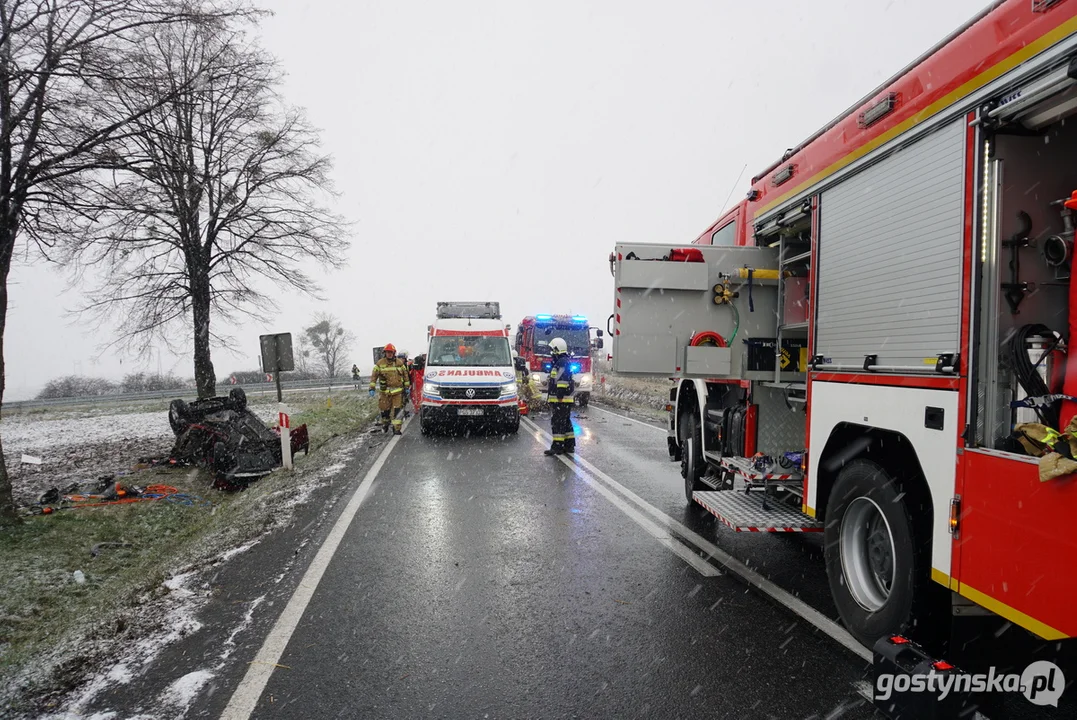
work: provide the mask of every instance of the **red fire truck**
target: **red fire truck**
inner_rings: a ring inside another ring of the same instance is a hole
[[[1077,0],[1006,0],[995,3],[755,177],[748,195],[687,247],[618,244],[614,253],[613,369],[623,374],[672,376],[668,443],[671,458],[680,462],[687,501],[703,506],[736,532],[823,532],[829,586],[844,625],[868,647],[892,633],[933,626],[926,619],[971,613],[998,615],[1047,641],[1077,636],[1077,474],[1058,473],[1070,453],[1066,441],[1044,448],[1073,419],[1077,389],[1077,335],[1077,283],[1072,282],[1077,173]]]
[[[559,337],[563,338],[569,347],[571,371],[576,384],[576,403],[580,406],[587,406],[594,384],[591,355],[592,343],[588,321],[585,316],[564,314],[541,314],[525,317],[519,324],[515,340],[515,347],[520,357],[528,363],[532,381],[538,391],[545,392],[549,370],[551,366],[550,340]],[[597,338],[593,341],[595,348],[602,348],[602,331],[597,329]]]

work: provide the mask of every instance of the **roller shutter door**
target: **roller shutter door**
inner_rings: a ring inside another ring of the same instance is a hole
[[[862,365],[866,355],[876,354],[878,364],[927,367],[924,360],[959,348],[964,150],[964,122],[958,121],[923,138],[821,194],[820,209],[816,351],[832,363]]]

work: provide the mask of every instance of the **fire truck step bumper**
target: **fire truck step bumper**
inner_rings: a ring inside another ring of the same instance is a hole
[[[955,678],[948,681],[946,676],[960,676],[964,674],[960,669],[943,660],[936,659],[926,653],[923,648],[902,636],[881,637],[873,647],[873,673],[874,685],[867,688],[867,697],[890,720],[941,720],[945,718],[968,718],[972,720],[988,720],[978,709],[980,698]],[[944,697],[940,697],[937,689],[939,682],[946,682],[949,689]],[[918,675],[923,683],[920,689],[913,689],[914,680]]]
[[[693,500],[713,514],[727,526],[737,532],[822,532],[824,524],[772,498],[765,498],[762,493],[750,494],[726,490],[724,491],[698,491],[693,493]]]

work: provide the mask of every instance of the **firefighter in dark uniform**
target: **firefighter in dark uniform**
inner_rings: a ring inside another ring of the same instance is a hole
[[[551,448],[543,452],[546,455],[574,454],[575,449],[575,439],[571,416],[574,405],[573,395],[575,388],[569,364],[568,346],[565,340],[559,337],[553,339],[549,344],[552,356],[552,363],[547,382],[547,400],[552,411],[551,432],[553,440]]]

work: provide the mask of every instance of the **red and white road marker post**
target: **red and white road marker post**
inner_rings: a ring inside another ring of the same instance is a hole
[[[293,466],[292,461],[290,434],[290,421],[286,405],[279,403],[278,408],[278,425],[280,433],[280,437],[282,454],[282,462],[284,469],[291,470]]]

